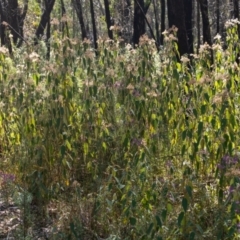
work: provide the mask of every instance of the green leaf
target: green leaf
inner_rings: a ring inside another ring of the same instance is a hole
[[[148,228],[147,230],[147,234],[148,236],[151,232],[154,225],[155,224],[151,223]]]
[[[188,207],[188,202],[186,198],[184,197],[182,200],[182,206],[185,212],[187,211]]]
[[[133,226],[136,225],[137,220],[135,219],[137,218],[131,217],[128,219],[130,220],[130,224]]]
[[[178,226],[180,227],[183,219],[184,217],[184,212],[181,212],[178,217]]]
[[[192,187],[190,186],[186,186],[186,190],[189,196],[192,198]]]
[[[195,232],[191,232],[189,238],[189,240],[194,240],[195,236]]]
[[[201,135],[203,131],[203,122],[199,122],[198,127],[198,134],[197,132],[199,138],[200,135],[201,137]]]
[[[165,209],[163,209],[161,215],[163,221],[165,222],[167,215],[167,210]]]
[[[159,226],[161,228],[162,227],[162,223],[160,218],[157,214],[155,217],[156,218],[157,226]]]
[[[66,150],[66,148],[63,144],[61,147],[61,153],[62,157],[64,157]]]

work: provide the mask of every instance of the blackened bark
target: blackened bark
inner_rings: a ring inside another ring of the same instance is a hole
[[[111,24],[111,20],[109,6],[109,2],[108,0],[104,0],[105,12],[105,18],[107,26],[108,33],[108,37],[111,39],[113,39],[113,33],[111,29],[110,31]]]
[[[93,0],[90,0],[90,9],[92,22],[93,34],[94,47],[97,52],[97,48],[98,50],[97,38],[97,32],[96,28],[95,15],[94,11]],[[97,53],[96,51],[96,55]]]
[[[66,29],[67,37],[69,37],[69,30],[67,21],[61,21],[60,28],[61,33],[62,31],[62,37],[64,37],[65,33],[65,27]],[[61,14],[63,18],[66,14],[66,9],[65,7],[64,0],[61,0]]]
[[[7,22],[6,9],[6,2],[3,0],[4,1],[0,1],[0,7],[1,23],[0,29],[1,33],[0,31],[1,39],[1,44],[3,47],[6,43],[6,36],[5,32],[7,25],[6,27]]]
[[[50,17],[47,24],[46,42],[47,48],[47,53],[46,57],[48,61],[50,58],[50,44],[51,30],[50,32],[51,28],[51,26]]]
[[[155,17],[155,23],[156,35],[156,39],[157,45],[160,45],[160,37],[159,26],[158,15],[158,11],[157,7],[156,0],[153,0],[154,13]]]
[[[193,31],[192,16],[192,9],[193,7],[192,0],[184,0],[185,19],[186,31],[187,31],[188,47],[188,52],[189,54],[193,53]]]
[[[202,20],[203,34],[203,43],[207,43],[211,46],[212,45],[211,34],[209,18],[208,13],[208,0],[198,0],[199,4],[200,4],[200,8],[202,16]]]
[[[82,40],[85,40],[83,39],[87,38],[87,34],[85,25],[83,15],[82,9],[81,0],[74,0],[75,9],[78,17],[79,22],[81,29]]]
[[[239,20],[239,0],[233,0],[233,4],[234,10],[233,8],[234,18]],[[238,24],[238,35],[240,39],[240,27]]]
[[[139,40],[141,36],[145,34],[146,30],[145,25],[145,15],[147,12],[150,5],[151,1],[148,2],[148,4],[144,5],[144,0],[135,0],[134,3],[134,19],[133,28],[134,26],[133,33],[133,42],[134,46],[139,44]]]
[[[186,53],[188,53],[189,49],[188,48],[188,43],[186,27],[185,22],[185,14],[183,0],[179,0],[177,5],[175,0],[169,0],[167,1],[168,5],[168,13],[169,23],[169,27],[176,26],[178,29],[177,35],[178,39],[178,47],[180,55],[182,55]]]
[[[161,0],[161,37],[160,41],[161,45],[163,45],[164,37],[164,35],[162,34],[165,30],[165,8],[166,8],[165,4],[165,0]]]
[[[200,38],[201,34],[200,25],[200,5],[198,1],[197,2],[197,53],[199,53],[200,44],[201,44]]]
[[[7,45],[6,44],[11,48],[10,46],[10,42],[5,32],[7,27],[10,30],[13,37],[13,43],[17,45],[17,47],[20,47],[24,39],[23,30],[24,21],[25,19],[28,8],[28,0],[25,0],[24,3],[23,10],[21,11],[18,4],[18,0],[2,0],[0,3],[1,27],[0,25],[1,44],[3,45]]]
[[[216,32],[219,33],[220,33],[220,0],[216,0]]]
[[[139,5],[136,2],[134,4],[134,21],[133,25],[134,29],[133,36],[133,42],[134,46],[139,44],[139,40],[142,35],[145,34],[145,26],[144,15],[139,6],[140,4],[141,8],[144,9],[144,0],[136,0],[138,1]]]
[[[45,9],[43,13],[39,24],[35,34],[36,38],[35,39],[35,44],[37,44],[39,39],[43,36],[44,32],[45,29],[50,19],[50,15],[52,11],[54,4],[55,4],[55,0],[46,0],[45,3]]]
[[[13,30],[11,31],[13,38],[13,43],[16,44],[18,39],[20,30],[19,29],[19,17],[18,10],[19,12],[18,5],[18,0],[10,0],[8,1],[9,7],[9,19],[8,23],[10,24],[10,28]]]
[[[209,19],[208,12],[208,0],[198,0],[200,5],[201,15],[202,13],[202,18],[203,36],[203,42],[209,44],[207,45],[212,46],[211,32]],[[212,65],[213,63],[213,52],[211,48],[210,50],[210,59]]]

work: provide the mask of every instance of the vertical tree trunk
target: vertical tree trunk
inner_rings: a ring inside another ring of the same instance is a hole
[[[200,8],[202,16],[202,20],[203,34],[203,43],[207,42],[210,46],[212,45],[211,34],[210,24],[209,20],[208,11],[208,0],[198,0],[199,4],[200,4]]]
[[[39,39],[43,36],[44,32],[45,29],[50,19],[50,15],[52,11],[54,4],[55,4],[55,0],[46,0],[45,3],[45,9],[41,17],[41,19],[35,34],[36,38],[35,39],[35,44],[37,44]]]
[[[211,33],[209,18],[208,13],[208,0],[198,0],[200,5],[200,8],[202,16],[202,20],[203,36],[203,43],[207,43],[210,46],[212,46]],[[210,59],[212,65],[213,62],[213,52],[211,48],[210,50],[210,55],[211,53]]]
[[[220,31],[220,0],[216,0],[216,31],[219,35]]]
[[[62,33],[62,37],[64,37],[65,33],[65,27],[66,29],[67,37],[69,37],[69,30],[68,25],[66,21],[62,22],[61,22],[60,26],[60,30]],[[61,0],[61,15],[63,18],[66,14],[66,9],[65,7],[64,0]]]
[[[50,58],[50,44],[51,30],[50,32],[51,28],[51,26],[50,17],[47,24],[46,42],[47,48],[47,52],[46,57],[48,61]]]
[[[153,0],[154,13],[155,17],[155,22],[156,36],[156,40],[158,47],[160,44],[160,37],[159,26],[158,15],[158,11],[157,7],[158,5],[156,4],[156,0]]]
[[[162,34],[165,30],[165,12],[166,8],[165,4],[165,0],[161,0],[161,38],[160,42],[162,46],[163,45],[164,37],[164,35]]]
[[[96,28],[95,15],[94,11],[93,0],[90,0],[90,6],[91,18],[92,22],[93,34],[94,47],[97,52],[97,50],[98,49],[97,38],[97,32]],[[96,51],[96,55],[97,53]]]
[[[197,53],[199,53],[199,50],[201,42],[200,36],[201,36],[200,21],[200,5],[198,1],[197,2]]]
[[[144,9],[144,0],[136,0],[134,3],[134,19],[133,26],[134,30],[133,35],[133,42],[134,46],[139,44],[139,40],[142,35],[145,34],[145,25],[144,14],[141,10],[141,8]],[[137,1],[139,2],[136,2]]]
[[[184,0],[185,19],[185,23],[186,27],[188,42],[188,53],[193,53],[193,33],[192,16],[193,18],[192,11],[193,7],[192,0]]]
[[[108,33],[108,37],[111,39],[113,39],[113,33],[111,29],[110,31],[111,24],[111,20],[109,6],[109,2],[108,0],[104,0],[105,10],[105,18],[107,26]]]
[[[134,3],[134,15],[133,28],[134,26],[133,33],[133,42],[134,46],[139,44],[139,40],[141,36],[145,34],[146,30],[145,25],[145,14],[146,14],[151,3],[151,1],[149,1],[145,6],[144,1],[145,0],[135,0]]]
[[[233,0],[233,7],[234,19],[238,19],[239,21],[239,0]],[[240,28],[238,24],[238,35],[240,39]]]
[[[188,43],[186,27],[185,22],[185,16],[184,5],[183,0],[179,0],[177,5],[175,0],[169,0],[167,1],[168,5],[168,11],[169,27],[176,26],[178,29],[177,35],[178,39],[178,46],[180,55],[182,55],[186,53],[188,53]]]
[[[87,34],[84,21],[82,7],[81,0],[74,0],[75,9],[78,17],[79,22],[81,29],[82,40],[85,40],[83,39],[87,38]]]

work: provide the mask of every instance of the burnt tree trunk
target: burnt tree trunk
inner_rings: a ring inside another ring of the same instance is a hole
[[[156,4],[156,0],[153,0],[154,13],[155,17],[155,23],[156,35],[156,39],[157,45],[160,45],[160,39],[159,24],[158,17],[159,13],[158,15],[158,10],[157,6],[159,5]]]
[[[177,5],[175,0],[169,0],[167,1],[168,5],[168,11],[169,27],[176,26],[178,29],[177,35],[178,39],[178,47],[180,55],[182,55],[186,53],[188,53],[189,49],[188,48],[188,43],[186,27],[185,22],[185,16],[184,5],[183,0],[179,0]]]
[[[96,55],[97,53],[98,46],[97,41],[97,32],[96,28],[95,15],[94,11],[93,0],[90,0],[90,6],[91,18],[92,22],[93,34],[94,47],[96,51]]]
[[[208,0],[198,0],[199,4],[200,4],[200,8],[202,16],[202,20],[203,34],[203,43],[207,43],[211,46],[212,45],[211,34],[210,24],[209,20],[208,11]]]
[[[109,7],[109,2],[108,0],[104,0],[105,12],[105,18],[107,26],[108,33],[108,37],[111,39],[113,39],[113,33],[111,29],[110,31],[111,23],[111,19]]]
[[[78,17],[79,22],[81,29],[82,40],[85,40],[83,39],[87,38],[87,33],[84,21],[82,7],[81,0],[74,0],[75,9]]]
[[[53,9],[54,3],[55,5],[55,0],[46,0],[45,3],[45,9],[41,17],[41,19],[35,34],[35,44],[37,44],[39,39],[43,36],[44,32],[45,29],[50,19],[50,15]]]
[[[193,18],[192,11],[193,7],[192,0],[184,0],[184,4],[185,18],[185,22],[187,34],[188,46],[188,52],[189,54],[193,53],[193,31],[192,16]]]
[[[145,15],[147,12],[151,2],[150,0],[145,6],[144,1],[145,0],[135,0],[134,3],[134,11],[133,32],[133,38],[132,38],[134,46],[138,45],[140,37],[145,34],[146,30],[145,25]]]
[[[165,30],[166,26],[165,28],[165,12],[166,8],[165,4],[165,0],[161,0],[161,37],[160,41],[161,45],[163,45],[164,37],[164,35],[162,34]]]

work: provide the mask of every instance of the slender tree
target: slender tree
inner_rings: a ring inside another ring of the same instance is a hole
[[[41,19],[35,34],[36,38],[35,36],[35,44],[37,44],[39,39],[43,36],[44,32],[45,29],[50,19],[50,15],[53,9],[54,3],[55,5],[55,0],[46,0],[45,3],[45,9],[41,17]]]
[[[208,12],[208,0],[198,0],[199,4],[200,4],[200,8],[202,16],[202,20],[203,36],[203,43],[207,42],[210,46],[212,45],[211,34],[210,24]]]
[[[24,21],[27,13],[28,7],[28,0],[24,0],[24,4],[21,12],[20,10],[18,0],[3,0],[1,1],[0,2],[0,8],[1,24],[0,28],[1,42],[2,45],[8,44],[9,48],[9,50],[11,49],[10,45],[10,41],[9,40],[7,35],[6,37],[6,29],[8,28],[10,31],[13,37],[13,43],[19,48],[24,40],[24,36],[23,31]]]
[[[110,30],[111,24],[111,19],[109,7],[109,2],[108,0],[104,0],[105,12],[105,18],[107,26],[108,33],[108,37],[111,39],[113,39],[113,33],[111,29]]]
[[[156,37],[156,41],[159,46],[160,44],[160,39],[159,24],[158,17],[159,13],[158,15],[158,10],[157,6],[159,5],[156,4],[156,0],[153,0],[154,13],[155,21],[155,25]]]
[[[90,6],[91,18],[92,22],[93,36],[94,47],[97,52],[97,50],[98,49],[97,38],[97,32],[96,28],[95,15],[94,11],[93,0],[90,0]],[[96,51],[96,55],[97,53]]]
[[[162,46],[163,45],[164,35],[162,34],[165,30],[165,11],[166,7],[165,4],[165,0],[161,0],[161,38],[160,42]]]
[[[184,5],[183,0],[179,0],[177,5],[175,0],[169,0],[167,1],[168,5],[168,13],[169,27],[176,26],[178,29],[177,35],[178,39],[178,46],[180,55],[182,55],[189,52],[188,42],[187,35],[186,27],[185,22],[185,16]]]
[[[239,0],[233,0],[233,7],[234,19],[238,19],[239,21]],[[240,28],[238,24],[238,35],[240,39]]]
[[[81,0],[73,0],[73,1],[75,8],[78,18],[81,29],[81,33],[82,39],[83,41],[86,37],[87,39],[87,33],[84,21],[82,7]]]
[[[185,18],[185,22],[187,34],[188,44],[188,53],[193,53],[193,26],[192,22],[193,14],[192,15],[193,4],[192,0],[184,0],[184,4]]]
[[[145,6],[144,1],[145,0],[135,0],[134,3],[134,15],[133,28],[134,26],[133,33],[133,42],[134,46],[139,44],[139,40],[141,36],[145,34],[146,30],[145,25],[145,16],[151,3],[151,1],[148,1]]]

